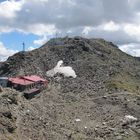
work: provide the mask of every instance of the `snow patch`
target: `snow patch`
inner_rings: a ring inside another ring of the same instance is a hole
[[[75,119],[76,122],[80,122],[82,120],[78,119]]]
[[[58,73],[62,74],[66,77],[71,77],[76,78],[77,76],[75,72],[72,67],[68,66],[61,66],[63,65],[63,61],[61,60],[59,61],[58,61],[57,65],[51,70],[47,71],[46,75],[49,77],[53,77],[54,75]]]
[[[125,115],[125,120],[128,121],[137,121],[138,119],[136,117],[129,115]]]

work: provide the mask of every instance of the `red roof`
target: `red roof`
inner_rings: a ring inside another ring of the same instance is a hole
[[[46,82],[48,81],[38,76],[34,75],[30,76],[25,76],[13,78],[9,78],[9,82],[10,81],[15,84],[25,85],[29,85],[35,83],[36,82],[43,81],[41,82]]]
[[[42,81],[43,82],[48,81],[38,76],[34,75],[31,76],[23,76],[22,78],[33,82],[37,82]]]
[[[29,85],[34,83],[34,82],[21,78],[9,78],[9,82],[10,81],[15,84],[25,85]]]

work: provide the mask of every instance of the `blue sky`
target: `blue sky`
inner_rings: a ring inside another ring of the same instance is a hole
[[[49,40],[49,39],[55,37],[57,33],[59,37],[63,37],[67,35],[72,36],[83,36],[89,38],[103,38],[114,43],[118,45],[121,50],[133,56],[140,56],[140,38],[139,40],[140,32],[140,0],[116,0],[118,1],[110,0],[0,0],[0,61],[4,60],[18,51],[22,50],[22,43],[25,42],[27,52],[41,46]]]
[[[19,51],[22,50],[22,44],[24,41],[26,49],[28,49],[30,47],[36,47],[34,48],[39,47],[35,45],[34,46],[33,41],[38,39],[39,37],[37,35],[31,34],[26,35],[26,34],[18,32],[9,32],[11,33],[7,33],[0,35],[0,39],[8,49],[17,50]]]

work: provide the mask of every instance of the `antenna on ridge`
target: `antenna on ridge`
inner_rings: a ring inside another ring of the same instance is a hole
[[[56,38],[58,38],[58,33],[56,31]]]
[[[24,42],[22,43],[23,47],[23,52],[25,52],[25,43]]]

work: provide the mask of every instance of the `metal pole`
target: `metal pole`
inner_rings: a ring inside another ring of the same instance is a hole
[[[25,52],[25,43],[23,41],[23,52]]]

